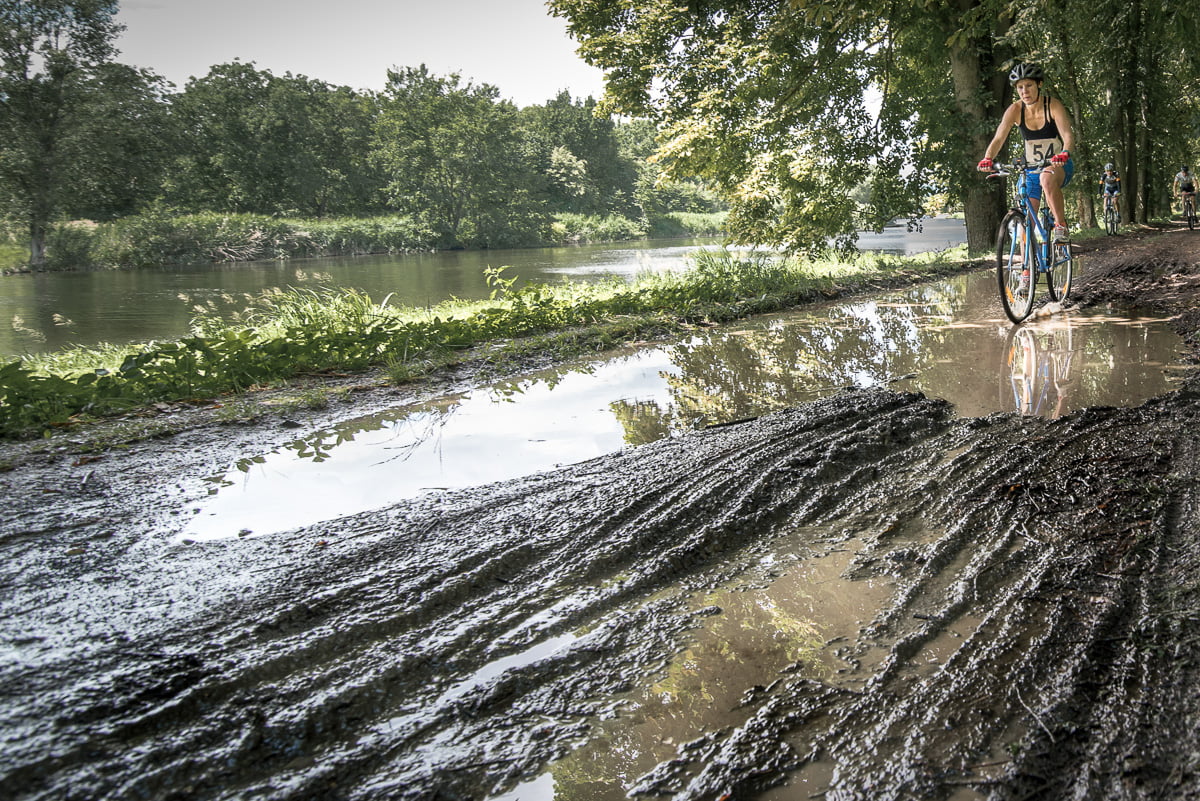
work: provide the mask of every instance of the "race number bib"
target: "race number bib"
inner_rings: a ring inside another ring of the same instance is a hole
[[[1025,152],[1027,162],[1032,163],[1051,159],[1056,154],[1061,151],[1062,147],[1061,142],[1057,139],[1049,139],[1045,140],[1027,140],[1025,144]]]

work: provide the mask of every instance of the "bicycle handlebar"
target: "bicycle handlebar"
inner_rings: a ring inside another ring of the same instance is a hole
[[[1004,177],[1016,172],[1035,169],[1040,169],[1049,166],[1053,163],[1052,157],[1035,162],[1026,162],[1022,159],[1014,163],[1007,163],[993,162],[994,171],[990,173],[985,177]]]

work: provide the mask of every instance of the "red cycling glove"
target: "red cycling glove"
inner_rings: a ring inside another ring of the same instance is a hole
[[[1060,165],[1065,164],[1070,158],[1068,151],[1064,150],[1054,155],[1051,161],[1053,164]]]
[[[982,172],[991,172],[993,169],[993,160],[989,158],[984,158],[978,162],[977,169]]]

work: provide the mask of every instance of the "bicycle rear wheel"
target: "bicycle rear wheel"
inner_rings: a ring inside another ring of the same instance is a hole
[[[1046,282],[1051,299],[1061,303],[1067,300],[1072,286],[1073,278],[1073,256],[1070,244],[1061,244],[1055,243],[1052,248],[1050,269],[1046,272]]]
[[[999,229],[997,247],[997,275],[1000,298],[1006,314],[1012,322],[1019,323],[1026,319],[1032,310],[1035,295],[1036,275],[1032,275],[1029,268],[1032,264],[1032,244],[1029,238],[1029,227],[1023,214],[1012,210],[1003,220]]]

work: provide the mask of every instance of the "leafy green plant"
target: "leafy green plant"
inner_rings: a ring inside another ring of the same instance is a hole
[[[93,258],[92,253],[95,227],[90,224],[81,222],[59,224],[51,227],[48,232],[46,242],[45,265],[48,269],[57,270],[84,269],[93,266]]]
[[[671,212],[655,216],[651,220],[649,235],[653,237],[702,236],[720,236],[726,232],[725,225],[729,213],[723,212],[700,213],[696,212]]]
[[[24,266],[29,254],[27,247],[8,241],[0,240],[0,271],[7,271],[16,270]]]
[[[587,215],[575,213],[561,213],[556,215],[552,230],[557,238],[553,241],[560,244],[609,241],[621,241],[641,238],[647,236],[647,229],[642,223],[617,215]]]

